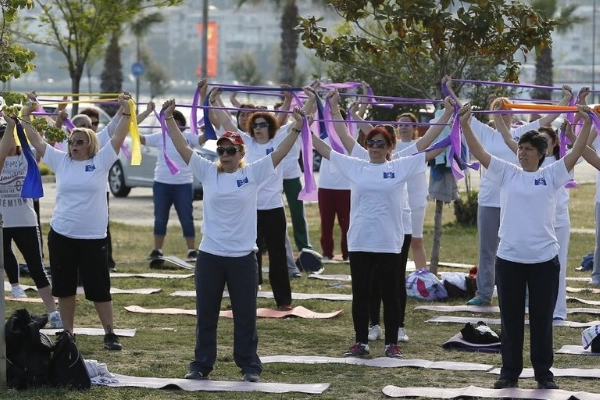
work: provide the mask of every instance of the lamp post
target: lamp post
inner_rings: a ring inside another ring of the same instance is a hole
[[[203,0],[202,26],[202,37],[201,60],[201,69],[203,77],[207,77],[208,73],[207,69],[208,63],[207,45],[208,43],[208,24],[209,20],[208,16],[209,8],[209,0]]]
[[[592,102],[595,103],[596,96],[595,89],[595,69],[596,35],[596,0],[593,0],[593,14],[592,19],[593,17],[592,32],[592,77],[591,81],[592,89]]]

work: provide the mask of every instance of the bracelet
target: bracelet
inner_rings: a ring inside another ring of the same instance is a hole
[[[131,116],[131,114],[129,113],[122,113],[122,116]]]
[[[171,117],[166,117],[163,119],[168,120],[174,119],[174,116],[169,116]]]
[[[296,128],[297,127],[294,127],[290,130],[293,132],[298,134],[301,133],[301,130]]]

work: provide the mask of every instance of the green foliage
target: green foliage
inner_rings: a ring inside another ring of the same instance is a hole
[[[31,9],[33,6],[33,0],[2,0],[0,4],[2,11],[2,20],[0,30],[0,81],[5,82],[12,78],[18,78],[23,74],[31,72],[36,67],[32,62],[36,55],[33,51],[25,48],[18,44],[12,42],[13,33],[10,25],[17,21],[19,9]]]
[[[100,88],[103,93],[120,93],[122,90],[122,85],[123,79],[121,57],[121,49],[119,43],[119,32],[115,31],[112,34],[104,55],[104,66],[100,77],[101,79]],[[103,103],[99,106],[106,111],[111,116],[115,115],[120,105]],[[108,97],[113,97],[109,95]]]
[[[146,67],[146,71],[144,74],[144,79],[150,83],[150,92],[152,98],[165,94],[169,88],[167,81],[167,73],[164,67],[160,63],[156,62],[148,47],[143,47],[140,53],[140,59]]]
[[[477,226],[478,191],[472,190],[466,194],[466,198],[467,199],[463,200],[465,194],[463,192],[461,195],[454,203],[454,210],[457,223],[464,226]]]
[[[229,71],[233,74],[236,80],[246,85],[258,85],[262,83],[263,77],[258,69],[257,63],[254,55],[249,53],[239,53],[230,62],[228,66]]]

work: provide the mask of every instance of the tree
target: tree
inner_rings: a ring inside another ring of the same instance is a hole
[[[538,13],[547,17],[555,17],[556,29],[556,33],[566,33],[577,24],[587,21],[587,18],[573,15],[579,5],[573,4],[559,8],[557,4],[558,0],[532,0],[531,5]],[[551,45],[547,44],[542,47],[536,60],[535,67],[536,75],[535,84],[545,86],[553,86],[553,57]],[[543,90],[535,89],[530,97],[540,99],[551,100],[552,92],[549,90]]]
[[[144,38],[148,33],[150,29],[153,25],[164,21],[164,17],[159,12],[156,12],[141,16],[136,20],[131,23],[129,27],[136,39],[136,61],[142,61],[141,47],[143,43]],[[165,75],[159,71],[163,71],[161,67],[155,64],[153,74],[147,73],[145,78],[152,77],[154,82],[150,81],[151,85],[156,85],[156,73],[159,72],[159,75]],[[136,75],[136,101],[139,101],[139,83],[140,77]],[[149,50],[146,49],[146,60],[145,65],[148,60],[152,60],[151,54],[148,54]]]
[[[296,4],[296,0],[272,0],[271,2],[278,8],[282,8],[281,23],[281,40],[280,44],[281,60],[279,71],[279,78],[281,83],[286,83],[290,84],[294,82],[296,64],[299,42],[298,32],[296,30],[299,20],[299,15],[298,8]],[[238,6],[248,3],[264,3],[266,0],[238,0]],[[324,6],[328,1],[321,1]]]
[[[255,57],[249,53],[243,53],[235,56],[230,62],[228,66],[229,71],[233,74],[236,80],[237,80],[245,85],[259,86],[262,82],[263,78],[258,69]]]
[[[122,92],[122,85],[123,79],[121,57],[120,58],[121,50],[119,43],[119,31],[113,31],[111,38],[105,52],[104,65],[101,75],[101,79],[100,88],[102,93],[118,93]],[[110,116],[115,115],[118,110],[119,106],[114,104],[107,104],[103,103],[99,106],[106,111]]]
[[[2,20],[0,30],[0,81],[6,82],[11,78],[17,78],[24,74],[32,71],[35,67],[32,62],[36,55],[33,51],[27,49],[12,41],[12,35],[11,24],[17,21],[18,15],[18,10],[34,8],[33,0],[1,0],[0,4],[2,12]]]
[[[29,34],[28,39],[34,43],[50,46],[65,57],[67,69],[72,82],[71,87],[72,93],[79,93],[80,84],[86,62],[94,48],[102,47],[108,37],[124,23],[130,20],[147,7],[160,7],[178,4],[183,0],[35,0],[41,10],[39,19],[44,29],[43,35]],[[77,112],[77,103],[74,103],[73,112]]]
[[[458,78],[474,78],[518,82],[519,63],[514,56],[518,51],[526,55],[531,51],[551,42],[551,31],[555,23],[536,13],[534,9],[520,2],[507,2],[503,0],[423,0],[416,2],[385,0],[332,0],[331,5],[348,22],[337,35],[328,36],[318,24],[322,19],[312,16],[300,19],[299,33],[302,43],[308,48],[316,51],[316,55],[323,60],[338,63],[339,69],[346,68],[352,71],[361,71],[369,83],[379,84],[378,94],[408,97],[439,98],[439,81],[446,74]],[[441,214],[443,209],[441,201],[436,201],[436,227],[430,267],[433,273],[437,272],[441,231]],[[455,91],[460,94],[461,85]]]

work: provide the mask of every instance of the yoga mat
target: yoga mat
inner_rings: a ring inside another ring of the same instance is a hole
[[[309,274],[308,277],[310,279],[331,280],[347,281],[351,281],[351,275],[342,275],[344,274],[332,275],[313,274]]]
[[[257,317],[264,318],[284,318],[292,316],[309,319],[327,319],[335,317],[343,313],[343,309],[329,313],[320,313],[314,312],[303,307],[298,306],[289,311],[283,311],[261,308],[257,309]],[[149,309],[134,305],[124,307],[126,311],[137,313],[161,314],[168,315],[196,315],[196,311],[183,309],[173,308]],[[220,317],[229,318],[233,318],[233,312],[230,310],[225,310],[220,312]]]
[[[474,267],[474,265],[472,264],[459,263],[447,262],[438,262],[438,266],[440,266],[452,268],[456,268],[469,269]],[[427,262],[427,266],[428,265],[431,263]]]
[[[112,278],[128,278],[133,277],[148,278],[167,279],[186,278],[190,278],[194,276],[194,274],[175,274],[153,273],[111,273],[110,276]]]
[[[462,305],[452,306],[430,305],[420,305],[415,307],[415,310],[422,310],[442,312],[461,312],[484,313],[499,313],[500,311],[499,306],[474,306]]]
[[[583,355],[596,356],[600,356],[600,353],[595,353],[591,351],[591,348],[585,349],[580,345],[563,345],[560,349],[555,352],[555,353],[560,354],[566,354]]]
[[[461,324],[483,322],[489,325],[500,325],[500,319],[481,318],[473,317],[440,316],[428,320],[425,322],[438,323],[457,323]],[[554,321],[553,326],[567,327],[580,328],[588,327],[600,324],[600,321],[583,322],[567,321]],[[524,322],[528,325],[528,320]]]
[[[567,287],[566,290],[569,293],[582,293],[580,292],[587,293],[598,294],[600,293],[600,289],[596,288],[577,288]]]
[[[571,281],[589,282],[590,282],[590,278],[578,277],[566,277],[566,280]]]
[[[120,289],[111,287],[110,292],[112,294],[150,294],[157,293],[161,291],[161,289],[157,288],[150,288],[128,289]],[[78,285],[76,293],[79,295],[83,295],[84,293],[84,288]]]
[[[488,371],[493,367],[492,365],[462,362],[438,361],[431,361],[419,359],[394,359],[386,357],[380,357],[372,359],[367,359],[352,357],[341,358],[320,356],[301,356],[278,355],[274,356],[269,356],[261,357],[262,364],[269,363],[313,364],[344,364],[386,368],[415,367],[432,369],[451,370]]]
[[[5,297],[5,300],[10,301],[16,302],[33,303],[43,303],[43,300],[40,298],[34,297],[36,298],[29,298],[31,297],[25,298],[21,298]],[[56,299],[55,302],[56,304]]]
[[[12,285],[7,281],[4,281],[4,289],[5,293],[10,293],[12,289]],[[25,291],[29,290],[36,291],[37,291],[37,288],[34,286],[20,284],[21,288]]]
[[[589,314],[593,314],[597,315],[600,314],[600,309],[592,308],[568,308],[567,311],[568,314],[581,313]]]
[[[573,297],[567,296],[566,298],[567,302],[570,301],[575,301],[590,305],[600,305],[600,301],[587,300]]]
[[[287,393],[294,392],[310,394],[321,394],[329,387],[330,383],[306,384],[295,384],[258,382],[254,383],[242,381],[227,381],[195,380],[172,378],[144,377],[127,376],[118,374],[113,374],[118,383],[107,383],[103,386],[114,387],[140,387],[154,389],[174,389],[176,388],[187,391],[231,392],[244,392]]]
[[[593,378],[600,378],[600,369],[594,368],[583,369],[579,368],[550,368],[555,377],[570,377]],[[533,368],[524,368],[520,376],[520,379],[534,378],[534,372]],[[491,374],[500,375],[501,368],[495,368],[487,372]]]
[[[101,336],[105,335],[104,329],[100,328],[74,328],[74,334],[78,335]],[[114,329],[114,333],[118,336],[123,337],[134,337],[137,329]],[[47,335],[55,335],[58,333],[63,331],[63,329],[41,329],[39,330]]]
[[[388,397],[396,398],[411,397],[424,397],[438,399],[451,399],[460,397],[473,398],[510,398],[521,399],[544,400],[600,400],[600,394],[584,392],[572,392],[564,390],[551,390],[529,389],[512,388],[502,389],[491,389],[472,386],[459,388],[419,387],[405,387],[405,388],[388,385],[382,389],[382,393]]]
[[[476,344],[468,342],[464,340],[460,332],[453,336],[449,340],[442,344],[442,347],[447,350],[453,350],[473,352],[477,352],[498,353],[501,351],[501,346],[500,342],[491,344]]]
[[[315,299],[335,301],[352,301],[352,294],[316,294],[296,293],[292,293],[292,300],[304,300]],[[192,297],[196,296],[196,291],[176,291],[171,294],[171,296]],[[258,291],[256,296],[259,298],[264,298],[273,299],[274,297],[272,292]],[[228,291],[224,291],[223,296],[225,298],[229,298],[229,294]]]

